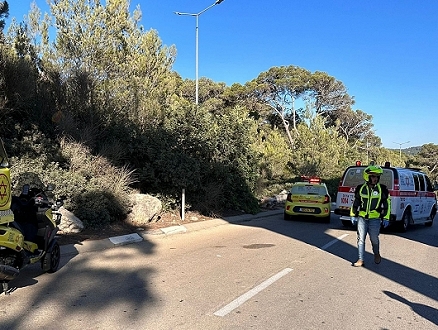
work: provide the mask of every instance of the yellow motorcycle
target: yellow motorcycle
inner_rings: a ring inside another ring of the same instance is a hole
[[[9,163],[3,143],[0,138],[0,278],[5,294],[10,294],[9,282],[18,276],[21,269],[30,264],[41,262],[41,266],[44,272],[52,273],[57,270],[60,262],[60,248],[56,239],[57,227],[61,219],[61,215],[58,211],[63,203],[62,198],[54,202],[47,197],[54,187],[50,185],[42,187],[41,182],[35,184],[37,176],[32,173],[22,176],[26,178],[32,177],[31,184],[25,183],[19,196],[12,196]]]

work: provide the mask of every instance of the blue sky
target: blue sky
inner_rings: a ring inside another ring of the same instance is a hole
[[[243,84],[272,67],[294,65],[312,71],[323,71],[344,83],[350,95],[354,96],[356,103],[354,107],[372,115],[375,133],[381,138],[384,147],[398,149],[431,143],[438,144],[438,13],[438,0],[307,0],[303,1],[287,0],[256,1],[242,0],[225,0],[199,16],[199,77],[206,77],[218,82]],[[184,78],[195,79],[195,37],[196,17],[178,16],[174,12],[198,13],[212,4],[216,0],[131,0],[131,10],[139,5],[142,11],[142,24],[146,29],[155,28],[165,45],[176,45],[177,57],[174,69]],[[10,1],[10,16],[20,21],[29,10],[31,1]],[[36,0],[37,6],[47,12],[46,0]]]

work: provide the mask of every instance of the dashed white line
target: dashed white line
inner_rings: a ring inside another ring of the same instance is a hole
[[[340,241],[347,236],[348,236],[348,234],[344,234],[339,237],[331,241],[320,248],[316,248],[316,250],[325,250],[332,245]]]
[[[214,313],[214,315],[223,317],[244,303],[276,281],[278,280],[293,270],[290,268],[285,268],[285,269],[274,275],[265,281],[244,294],[240,296],[227,305],[222,308]]]
[[[244,303],[276,281],[291,272],[293,270],[290,268],[285,268],[285,269],[274,275],[268,279],[244,294],[240,296],[225,306],[214,313],[214,315],[223,317]],[[340,241],[344,238],[348,236],[348,234],[344,234],[326,244],[320,248],[316,248],[316,250],[325,250],[332,245]]]

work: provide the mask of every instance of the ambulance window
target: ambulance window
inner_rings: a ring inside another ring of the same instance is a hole
[[[389,169],[385,169],[383,170],[383,174],[381,177],[379,182],[382,184],[386,185],[388,189],[393,189],[393,181],[394,183],[393,176],[393,171]]]
[[[429,177],[425,175],[426,185],[426,191],[432,192],[433,190],[432,184],[429,178],[427,178]]]
[[[425,187],[424,176],[422,174],[418,174],[419,179],[420,183],[420,189],[421,191],[425,191]]]
[[[413,173],[414,183],[416,192],[417,191],[421,190],[420,189],[420,179],[418,174],[417,173]]]
[[[348,169],[344,176],[344,179],[343,186],[353,187],[357,187],[356,186],[364,183],[363,173],[364,167],[354,167]]]

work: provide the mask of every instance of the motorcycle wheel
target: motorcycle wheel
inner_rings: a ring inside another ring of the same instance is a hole
[[[53,245],[50,255],[50,261],[49,259],[50,265],[50,266],[48,270],[47,271],[48,273],[52,273],[56,272],[59,266],[60,262],[60,258],[61,254],[60,251],[60,247],[58,243],[56,241]]]

